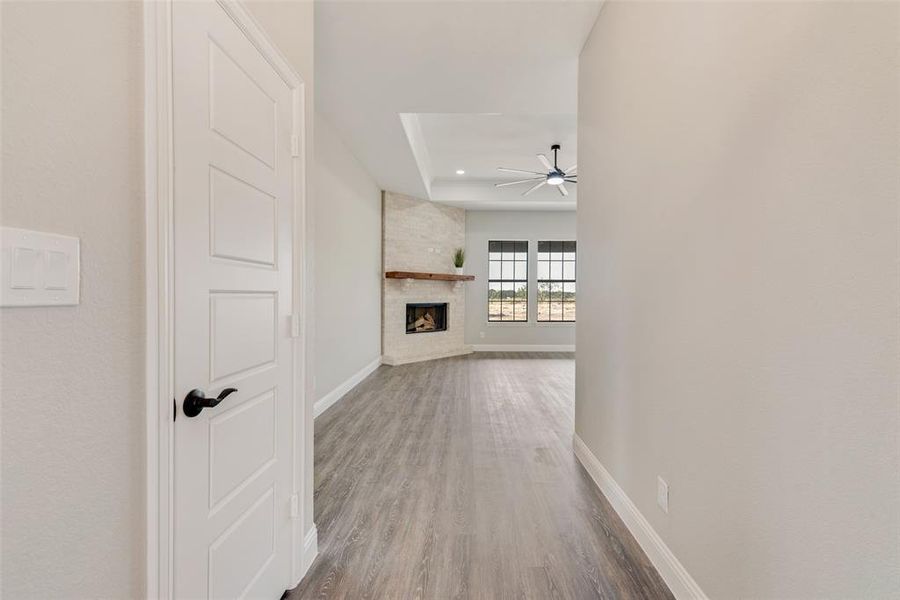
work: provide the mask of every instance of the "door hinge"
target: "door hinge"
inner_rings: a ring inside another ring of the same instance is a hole
[[[299,518],[299,498],[296,494],[291,496],[290,501],[290,517],[293,519]]]
[[[291,337],[295,338],[299,338],[301,334],[301,327],[300,316],[294,313],[291,317]]]
[[[291,152],[292,157],[300,157],[300,139],[298,135],[291,135]]]

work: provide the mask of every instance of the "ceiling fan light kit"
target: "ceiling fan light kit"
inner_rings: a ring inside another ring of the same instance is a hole
[[[561,148],[559,144],[555,144],[550,147],[554,157],[552,164],[544,154],[538,154],[537,158],[546,169],[546,173],[542,172],[521,170],[502,167],[498,167],[499,171],[532,175],[533,177],[516,181],[497,183],[495,187],[502,187],[524,183],[538,182],[523,193],[523,197],[546,185],[556,186],[562,196],[569,196],[565,183],[577,184],[577,175],[574,174],[577,169],[577,164],[565,170],[560,169],[557,164],[558,152]]]

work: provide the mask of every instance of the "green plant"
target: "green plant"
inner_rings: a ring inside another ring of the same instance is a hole
[[[464,264],[465,258],[465,250],[462,248],[456,248],[453,259],[456,268],[462,268]]]

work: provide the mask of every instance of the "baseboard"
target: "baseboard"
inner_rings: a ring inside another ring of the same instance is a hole
[[[611,504],[677,599],[682,600],[692,599],[707,600],[707,596],[667,546],[612,476],[577,434],[573,435],[573,446],[575,454],[597,486]]]
[[[483,344],[473,346],[474,352],[575,352],[575,345],[530,345],[508,344]]]
[[[376,370],[382,363],[382,358],[379,357],[354,374],[323,397],[314,404],[314,418],[319,416],[338,401],[370,374]]]
[[[297,587],[308,572],[314,561],[317,556],[317,529],[314,523],[304,537],[303,548],[301,560],[301,575],[293,584],[290,589]]]

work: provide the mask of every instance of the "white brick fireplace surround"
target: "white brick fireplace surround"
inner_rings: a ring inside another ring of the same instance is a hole
[[[395,365],[469,353],[472,348],[464,344],[465,312],[465,283],[419,280],[382,279],[382,337],[383,363]],[[453,251],[465,247],[465,211],[390,192],[383,192],[383,271],[404,271],[442,273],[454,273]],[[450,304],[447,331],[406,334],[406,303],[443,303]]]

